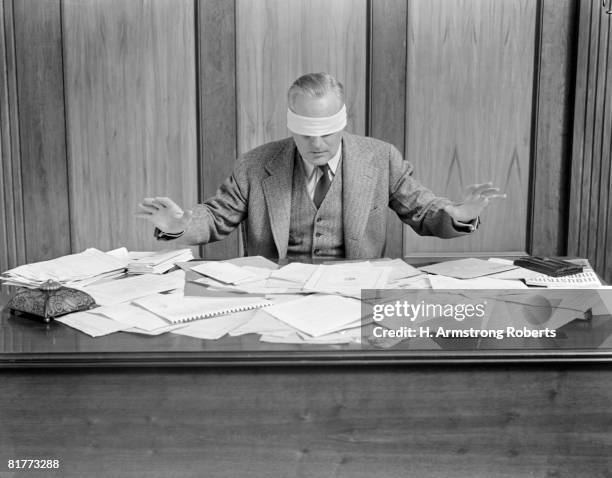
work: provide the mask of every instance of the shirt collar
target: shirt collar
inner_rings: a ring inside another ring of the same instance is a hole
[[[340,144],[337,151],[333,157],[327,163],[331,171],[332,175],[335,175],[337,169],[339,164],[342,151],[342,144]],[[301,157],[306,177],[309,178],[311,177],[316,167],[302,158]]]

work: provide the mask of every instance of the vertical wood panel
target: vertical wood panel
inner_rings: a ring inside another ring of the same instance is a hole
[[[371,26],[371,52],[369,70],[371,75],[370,82],[370,136],[392,143],[401,152],[405,151],[406,87],[406,41],[407,17],[406,0],[389,0],[384,2],[372,1]],[[403,257],[403,225],[394,212],[389,211],[388,216],[386,255],[390,257]]]
[[[25,263],[25,239],[23,217],[23,207],[21,191],[21,172],[19,148],[19,133],[17,110],[16,74],[14,45],[13,12],[11,1],[5,0],[0,2],[0,272]]]
[[[236,70],[235,47],[236,32],[235,15],[235,0],[206,0],[196,4],[198,15],[198,39],[199,53],[198,58],[199,86],[200,184],[200,198],[205,199],[213,195],[221,182],[231,173],[236,154],[237,135],[236,120]],[[236,230],[231,236],[219,242],[203,246],[202,258],[213,259],[223,259],[238,256],[238,234]]]
[[[535,255],[565,255],[567,244],[567,221],[570,189],[568,180],[571,167],[571,152],[573,96],[577,26],[575,16],[578,12],[577,0],[543,0],[541,19],[541,33],[540,50],[537,54],[539,58],[538,87],[536,110],[536,125],[534,142],[533,189],[533,212],[531,222],[531,245],[530,252]]]
[[[600,169],[598,189],[597,193],[599,197],[597,214],[593,219],[597,225],[596,237],[592,241],[595,252],[595,267],[604,274],[606,259],[606,242],[610,241],[609,236],[609,228],[612,224],[608,222],[608,210],[612,208],[612,197],[610,193],[611,155],[612,131],[612,22],[609,15],[602,15],[603,24],[602,28],[606,29],[607,42],[599,45],[602,50],[602,74],[599,81],[603,83],[602,107],[597,128],[600,138],[596,152],[600,159]],[[605,273],[612,279],[612,268]]]
[[[568,249],[569,253],[587,257],[598,273],[608,281],[612,280],[612,241],[609,236],[612,223],[612,197],[610,193],[611,178],[612,106],[612,19],[597,0],[581,2],[580,17],[574,127],[574,141],[572,155],[572,182]]]
[[[46,259],[69,253],[71,249],[69,217],[68,183],[66,157],[62,57],[62,38],[60,4],[59,0],[42,0],[33,2],[14,2],[16,60],[18,82],[21,164],[23,187],[25,230],[27,241],[26,253],[28,262]]]
[[[482,217],[483,224],[477,234],[449,241],[433,238],[419,238],[409,228],[405,234],[405,249],[407,253],[428,254],[452,251],[473,252],[521,251],[526,248],[526,234],[532,104],[536,2],[529,0],[494,2],[483,0],[466,0],[454,2],[411,0],[408,5],[408,54],[406,158],[415,163],[416,177],[439,194],[459,201],[463,196],[464,188],[471,183],[491,181],[508,193],[508,199],[492,204]]]
[[[568,237],[568,253],[574,255],[580,255],[579,246],[582,234],[581,223],[582,183],[584,174],[582,158],[585,148],[584,126],[586,119],[586,95],[589,73],[589,58],[592,6],[592,2],[588,0],[580,3],[579,32],[576,77],[576,87],[574,118],[574,130],[572,150],[571,192]]]
[[[606,210],[608,197],[606,189],[602,191],[601,186],[608,184],[609,158],[602,158],[604,118],[610,107],[606,102],[608,85],[606,81],[606,74],[608,69],[609,29],[610,22],[608,16],[603,14],[603,9],[599,8],[597,29],[599,33],[598,38],[597,67],[595,71],[595,102],[593,106],[593,135],[592,158],[592,170],[590,188],[591,194],[588,220],[590,224],[587,247],[587,253],[593,264],[600,263],[600,256],[604,255],[597,248],[597,240],[600,229],[604,229],[606,224],[599,224],[600,210]],[[604,182],[604,173],[607,178]]]
[[[138,2],[129,0],[100,0],[93,2],[65,0],[63,6],[64,48],[70,177],[71,223],[75,250],[93,246],[103,249],[126,246],[130,249],[157,249],[168,245],[154,242],[151,225],[133,218],[137,203],[145,196],[168,196],[186,207],[197,201],[197,180],[194,5],[192,0],[151,0]]]
[[[236,0],[237,34],[238,151],[242,153],[260,144],[289,136],[286,126],[286,92],[293,80],[304,73],[325,71],[337,77],[345,86],[349,123],[347,130],[359,134],[365,133],[366,59],[366,0],[309,0]]]

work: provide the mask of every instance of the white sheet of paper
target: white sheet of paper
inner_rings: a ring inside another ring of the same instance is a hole
[[[462,279],[471,279],[489,275],[518,267],[510,264],[503,264],[476,258],[467,258],[463,259],[443,262],[421,267],[420,269],[428,273],[435,274]]]
[[[137,306],[125,303],[102,307],[91,310],[91,313],[100,314],[123,324],[129,325],[131,327],[152,331],[164,327],[168,326],[167,321],[147,310]]]
[[[173,333],[202,339],[215,340],[221,338],[229,332],[248,322],[256,312],[255,310],[250,310],[213,318],[205,319],[198,321],[174,331]]]
[[[272,273],[271,277],[274,278],[297,283],[304,285],[306,283],[317,269],[318,265],[298,263],[297,262],[288,264]]]
[[[135,333],[137,334],[153,336],[161,335],[161,334],[169,332],[185,327],[185,324],[179,324],[175,325],[166,325],[166,326],[151,330],[147,330],[135,327],[124,330],[121,331],[123,332]]]
[[[191,270],[225,283],[228,284],[237,284],[243,282],[255,280],[258,278],[256,274],[243,268],[227,262],[223,262],[211,261],[192,267]]]
[[[542,277],[544,275],[535,271],[519,267],[518,268],[489,275],[486,277],[491,278],[509,280],[533,279]]]
[[[422,273],[420,270],[408,264],[400,259],[395,259],[388,261],[373,261],[369,263],[375,267],[391,267],[392,269],[388,280],[390,282],[421,275]]]
[[[304,290],[332,294],[337,293],[354,297],[359,298],[362,289],[378,289],[386,287],[392,267],[375,267],[368,263],[364,264],[353,263],[344,265],[319,265],[311,277],[304,286]]]
[[[249,321],[230,331],[228,335],[235,336],[244,335],[253,333],[262,334],[272,334],[281,332],[296,332],[296,329],[290,326],[269,314],[263,309],[258,309]]]
[[[497,279],[486,277],[482,277],[471,279],[457,279],[452,277],[448,277],[440,275],[430,275],[429,280],[433,289],[511,289],[525,289],[528,287],[523,283],[516,280]]]
[[[129,325],[123,324],[101,315],[94,314],[87,312],[77,312],[54,319],[58,322],[62,323],[93,337],[103,336],[130,328]]]
[[[243,257],[239,257],[226,260],[225,262],[241,267],[248,266],[260,268],[265,268],[271,270],[275,270],[280,267],[274,262],[262,256],[245,256]]]
[[[266,311],[278,319],[293,327],[314,337],[327,334],[344,329],[349,324],[353,323],[361,318],[361,301],[354,299],[332,295],[315,294],[299,299],[269,306]]]
[[[195,296],[181,297],[165,294],[155,294],[135,300],[134,304],[144,308],[172,323],[181,323],[210,318],[215,316],[226,315],[237,312],[254,309],[266,306],[272,302],[260,297],[254,297],[246,295],[242,297],[203,297]]]
[[[185,273],[181,270],[177,270],[166,274],[158,275],[149,274],[136,276],[107,282],[86,287],[82,289],[92,296],[98,305],[107,306],[130,301],[149,295],[156,293],[184,287]]]
[[[409,289],[431,289],[432,287],[431,283],[429,280],[429,275],[425,274],[421,274],[421,275],[413,277],[402,279],[388,283],[388,288]]]

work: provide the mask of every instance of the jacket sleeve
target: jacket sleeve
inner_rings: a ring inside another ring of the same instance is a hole
[[[437,196],[430,190],[419,183],[413,176],[413,167],[409,161],[404,161],[398,150],[392,146],[389,156],[389,207],[394,210],[402,222],[406,223],[418,234],[424,236],[435,236],[443,238],[449,238],[468,234],[474,229],[470,224],[457,223],[443,208],[453,203],[449,199]]]
[[[232,173],[219,187],[214,196],[192,208],[193,216],[184,234],[180,237],[180,241],[189,244],[204,244],[220,240],[231,233],[245,218],[247,214],[248,184],[245,162],[239,162]]]

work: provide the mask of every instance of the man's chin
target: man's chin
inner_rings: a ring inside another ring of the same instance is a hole
[[[328,163],[330,159],[328,155],[327,154],[323,154],[321,155],[309,155],[307,159],[307,160],[311,165],[316,166],[322,166]]]

